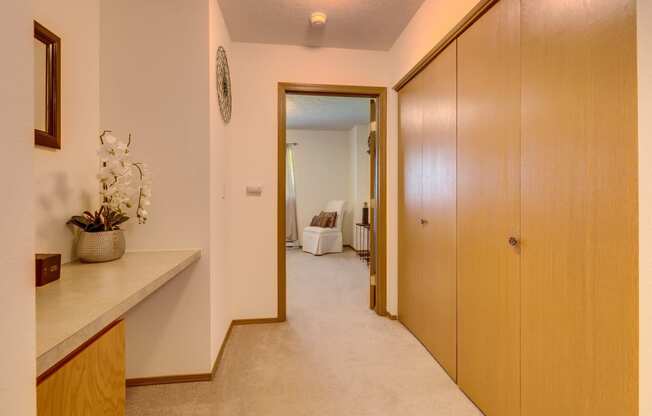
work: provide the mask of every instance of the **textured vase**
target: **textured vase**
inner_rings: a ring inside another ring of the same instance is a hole
[[[126,246],[125,238],[122,230],[109,231],[92,233],[81,232],[77,248],[77,256],[83,262],[95,263],[96,262],[106,262],[118,259],[124,255]]]

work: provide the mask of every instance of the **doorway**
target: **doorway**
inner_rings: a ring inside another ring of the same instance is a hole
[[[277,181],[278,185],[277,204],[277,255],[278,321],[285,321],[287,317],[286,269],[286,219],[287,143],[287,99],[289,95],[304,95],[334,97],[355,97],[369,98],[371,102],[369,147],[371,179],[369,209],[369,268],[370,272],[369,287],[369,306],[380,316],[387,316],[386,303],[386,180],[387,92],[385,87],[379,87],[278,83],[278,166]]]

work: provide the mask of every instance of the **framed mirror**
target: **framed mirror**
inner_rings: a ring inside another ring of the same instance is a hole
[[[34,107],[35,145],[57,149],[61,148],[61,73],[61,39],[36,21],[34,25]]]

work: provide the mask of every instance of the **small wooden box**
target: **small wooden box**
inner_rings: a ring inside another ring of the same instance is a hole
[[[61,254],[36,254],[35,258],[36,268],[35,266],[36,276],[36,287],[42,286],[59,279],[61,270]]]

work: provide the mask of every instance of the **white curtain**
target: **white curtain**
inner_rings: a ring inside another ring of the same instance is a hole
[[[294,163],[293,146],[288,144],[286,147],[286,246],[294,246],[298,244],[298,227],[296,201],[295,174]]]

